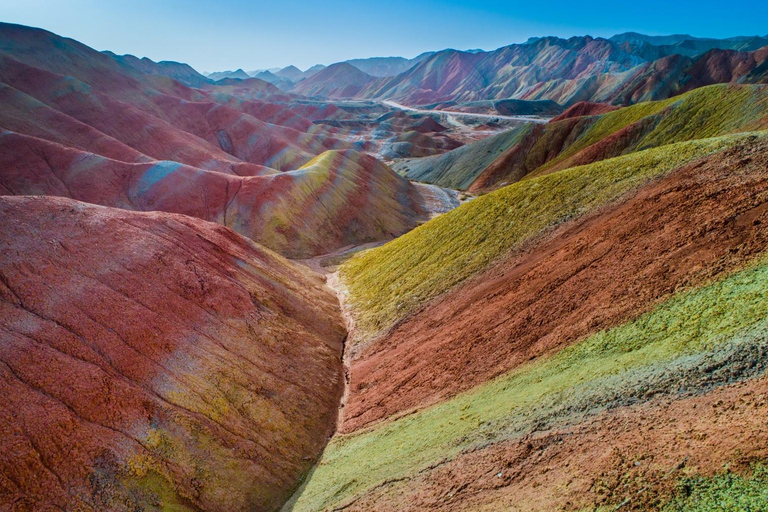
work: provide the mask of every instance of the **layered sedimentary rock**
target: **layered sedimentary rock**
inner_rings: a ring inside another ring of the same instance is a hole
[[[2,197],[0,207],[0,385],[0,504],[13,510],[273,510],[279,507],[321,450],[333,428],[342,382],[340,359],[344,330],[335,297],[325,288],[321,278],[221,226],[180,215],[140,213],[89,205],[62,198]]]

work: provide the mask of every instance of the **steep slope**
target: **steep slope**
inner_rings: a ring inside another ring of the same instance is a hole
[[[738,52],[726,50],[714,50],[693,59],[676,55],[662,58],[621,77],[601,84],[601,89],[591,97],[595,101],[626,105],[641,102],[669,98],[696,88],[714,84],[727,83],[754,82],[748,79],[754,70],[763,65],[768,57],[768,48],[752,52]]]
[[[365,390],[351,396],[346,405],[344,429],[351,431],[374,420],[389,417],[398,412],[481,384],[510,368],[591,333],[614,325],[633,311],[644,311],[673,289],[694,284],[768,247],[768,233],[761,225],[751,226],[728,222],[735,215],[760,206],[766,195],[763,162],[749,166],[755,175],[748,181],[737,167],[739,158],[759,154],[766,144],[748,150],[742,147],[673,173],[607,213],[603,209],[589,219],[548,234],[546,241],[517,254],[446,296],[388,334],[384,343],[362,350],[350,386]],[[719,175],[723,161],[731,165],[727,174]],[[521,214],[518,221],[531,221]],[[696,175],[706,168],[710,174]],[[707,232],[699,227],[708,224]]]
[[[2,193],[59,195],[103,205],[134,210],[155,210],[185,214],[231,227],[246,236],[291,257],[307,257],[354,244],[388,239],[409,230],[432,215],[428,203],[417,188],[395,175],[389,168],[350,149],[373,152],[379,148],[351,130],[313,122],[344,119],[357,115],[337,106],[298,101],[258,78],[226,80],[192,89],[166,75],[169,69],[183,70],[133,58],[101,53],[81,44],[41,30],[0,23],[0,129]],[[429,150],[438,151],[459,145],[445,136]],[[403,136],[403,145],[410,145],[409,156],[426,143]],[[323,166],[296,171],[322,154]]]
[[[564,111],[559,115],[553,118],[550,122],[555,122],[571,118],[604,114],[618,109],[619,107],[607,104],[588,102],[580,102],[573,105]]]
[[[244,80],[242,84],[219,87],[208,85],[202,90],[189,88],[165,76],[144,73],[78,43],[41,30],[5,24],[0,24],[1,82],[155,159],[178,161],[185,164],[230,173],[232,165],[245,160],[262,165],[273,165],[279,168],[298,167],[326,149],[352,147],[316,130],[311,135],[288,127],[274,126],[252,118],[247,110],[249,100],[284,94],[275,87],[257,79]],[[18,125],[4,123],[4,128],[22,132]],[[311,120],[306,120],[305,127],[312,127]],[[51,138],[63,144],[63,139]]]
[[[659,102],[649,102],[617,110],[603,106],[577,104],[561,117],[553,119],[548,125],[522,127],[429,159],[407,160],[398,163],[395,168],[411,179],[478,192],[497,188],[524,178],[574,166],[587,164],[639,150],[682,141],[768,128],[768,86],[739,85],[735,86],[716,85],[695,90],[676,98]],[[488,145],[494,140],[499,142],[496,152],[488,153]],[[592,111],[600,115],[583,115]]]
[[[430,56],[434,52],[426,52],[412,59],[406,59],[402,57],[379,57],[360,59],[353,59],[345,62],[374,77],[387,77],[399,75]]]
[[[250,229],[255,240],[264,240],[267,245],[290,257],[307,257],[331,252],[341,247],[388,239],[401,235],[427,219],[431,213],[429,205],[418,188],[401,178],[388,167],[373,157],[350,151],[330,151],[320,155],[297,171],[266,177],[245,180],[234,204],[230,206],[235,231]]]
[[[289,257],[308,257],[329,252],[348,245],[388,239],[406,232],[430,216],[430,209],[418,189],[372,157],[349,151],[324,153],[300,170],[282,173],[262,168],[262,176],[232,176],[167,161],[130,164],[67,148],[60,145],[6,131],[0,134],[0,194],[27,195],[56,195],[107,206],[144,211],[157,210],[188,215],[230,227],[239,233]]]
[[[348,262],[341,271],[350,289],[350,303],[356,312],[356,324],[362,332],[373,334],[389,327],[429,301],[482,270],[502,256],[533,241],[544,232],[563,222],[615,201],[629,191],[686,163],[726,148],[751,135],[742,135],[692,141],[647,150],[522,181],[481,197],[375,250],[364,253]]]
[[[393,164],[393,169],[412,180],[431,183],[448,188],[461,189],[469,188],[477,176],[479,170],[485,169],[512,147],[516,145],[533,131],[537,133],[542,129],[530,124],[462,146],[444,154],[423,158],[408,159]]]
[[[490,52],[446,50],[426,53],[410,60],[397,57],[349,60],[345,61],[371,76],[388,79],[372,82],[360,93],[360,97],[394,99],[408,103],[425,104],[449,101],[469,101],[516,98],[523,99],[547,99],[569,104],[589,100],[622,104],[661,99],[704,85],[727,82],[745,75],[742,68],[750,58],[748,54],[768,45],[768,37],[737,37],[725,39],[696,38],[688,35],[650,36],[626,32],[607,39],[586,36],[563,39],[552,37],[532,38],[525,43],[506,46]],[[709,66],[716,74],[726,72],[734,76],[727,80],[702,80],[696,70]],[[643,82],[643,94],[633,94],[626,90],[638,87],[638,82]],[[717,56],[715,62],[698,58],[709,52]],[[742,64],[725,62],[736,55]]]
[[[295,83],[299,81],[304,77],[303,72],[294,66],[290,65],[274,73],[277,77],[283,78]]]
[[[177,97],[153,95],[148,91],[140,90],[138,98],[125,102],[95,91],[87,85],[64,76],[29,67],[17,61],[1,59],[3,68],[0,79],[9,86],[33,98],[114,138],[155,159],[172,160],[190,165],[209,168],[225,172],[235,163],[243,161],[284,169],[301,165],[317,154],[341,144],[336,139],[319,134],[311,135],[286,127],[271,125],[235,109],[202,98],[195,102],[184,101]],[[19,129],[4,122],[6,128]]]
[[[129,162],[145,162],[152,159],[126,144],[100,131],[93,127],[44,104],[14,88],[0,83],[0,102],[4,106],[0,111],[0,126],[6,129],[27,134],[33,137],[54,141],[69,147],[102,155],[109,158]]]
[[[486,99],[478,98],[456,97],[456,90],[476,90],[481,88],[485,79],[477,68],[481,55],[453,50],[446,50],[434,54],[406,72],[389,79],[380,79],[369,84],[358,96],[363,97],[385,98],[419,104],[435,103],[448,100],[467,101],[474,99]]]
[[[425,105],[435,103],[512,99],[535,100],[551,100],[566,106],[582,101],[627,105],[639,102],[665,99],[705,85],[749,81],[755,69],[762,68],[768,56],[764,48],[728,42],[708,48],[708,52],[684,51],[675,52],[673,47],[656,47],[647,43],[631,44],[586,36],[563,39],[551,37],[534,39],[526,43],[507,46],[491,52],[460,52],[453,50],[437,52],[402,74],[369,83],[357,96],[361,98],[380,98],[391,99],[407,104]],[[734,47],[746,51],[720,49]]]
[[[356,256],[341,268],[346,302],[355,319],[350,358],[350,383],[342,428],[289,508],[294,511],[339,508],[347,510],[576,510],[630,506],[639,510],[673,510],[687,499],[709,507],[752,482],[764,491],[761,472],[749,477],[749,463],[766,461],[761,422],[767,412],[761,395],[766,385],[766,274],[768,177],[766,133],[681,143],[539,177],[483,196],[389,244]],[[408,291],[409,275],[416,267],[425,271],[416,279],[430,284]],[[476,266],[478,255],[500,246],[499,256]],[[724,479],[745,484],[707,496]],[[710,479],[726,465],[740,473]],[[542,220],[568,204],[553,224]],[[450,291],[429,303],[434,287]],[[395,302],[390,316],[381,309],[391,296]],[[697,494],[684,493],[695,477]],[[530,233],[510,244],[514,231]],[[372,336],[377,328],[393,326],[378,337]]]
[[[89,125],[155,159],[176,160],[186,164],[225,172],[243,157],[257,164],[294,169],[326,150],[360,147],[355,141],[342,142],[330,135],[332,131],[313,125],[311,111],[271,84],[258,79],[222,80],[215,85],[204,83],[196,90],[153,70],[161,65],[148,61],[145,66],[132,66],[71,40],[37,29],[0,23],[0,51],[2,75],[0,81],[81,122]],[[272,111],[258,118],[265,109],[253,109],[254,102],[271,105]],[[276,116],[274,110],[283,110],[282,116]],[[4,128],[20,131],[13,125]]]
[[[0,502],[27,510],[62,509],[215,511],[277,509],[322,448],[333,426],[341,383],[339,359],[344,332],[334,297],[324,288],[320,278],[220,226],[177,215],[136,213],[94,206],[60,198],[1,197],[0,204],[2,251],[0,255],[0,334],[0,387],[5,398],[0,406]]]

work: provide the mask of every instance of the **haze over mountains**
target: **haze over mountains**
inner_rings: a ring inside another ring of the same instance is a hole
[[[507,46],[491,52],[446,50],[425,53],[411,60],[395,57],[352,60],[328,66],[334,71],[318,74],[316,68],[306,74],[291,66],[275,74],[284,80],[268,80],[286,91],[317,97],[371,99],[392,99],[414,104],[426,104],[449,101],[468,101],[515,98],[533,100],[550,98],[566,106],[582,100],[624,104],[665,98],[700,86],[734,80],[746,82],[760,80],[766,52],[752,53],[768,45],[768,37],[736,37],[718,40],[679,35],[654,37],[635,33],[624,33],[605,39],[588,37],[558,38],[533,38],[526,43]],[[227,72],[208,76],[214,80],[225,76],[243,78],[242,73]],[[356,74],[346,64],[362,72]]]
[[[103,52],[41,29],[0,22],[0,466],[0,510],[229,511],[561,511],[656,510],[768,510],[768,37],[696,38],[689,35],[539,38],[489,51],[440,50],[415,57],[358,59],[325,66],[199,73],[186,64]]]

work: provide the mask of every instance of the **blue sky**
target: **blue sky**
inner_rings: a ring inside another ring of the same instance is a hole
[[[598,1],[400,0],[368,2],[348,0],[274,0],[270,1],[218,0],[0,0],[0,20],[45,28],[59,34],[77,39],[97,49],[150,57],[154,60],[175,60],[189,63],[199,70],[246,69],[277,67],[294,64],[303,69],[317,63],[327,64],[352,58],[396,55],[412,57],[424,51],[447,48],[468,49],[477,48],[490,49],[544,35],[570,36],[579,35],[607,36],[629,30],[652,34],[687,33],[702,37],[719,37],[768,34],[768,0],[732,1],[647,0],[639,2]]]

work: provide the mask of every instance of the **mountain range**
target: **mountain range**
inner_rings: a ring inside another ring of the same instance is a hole
[[[581,100],[625,104],[665,98],[704,85],[736,80],[746,82],[760,80],[765,72],[766,51],[761,49],[768,45],[768,37],[737,37],[725,39],[705,39],[686,35],[664,36],[646,36],[635,33],[625,33],[608,38],[576,37],[565,39],[551,37],[531,39],[525,43],[507,46],[491,52],[446,50],[425,53],[413,59],[393,58],[358,59],[332,65],[333,72],[304,74],[294,67],[285,68],[282,81],[271,80],[283,90],[323,98],[390,99],[418,105],[450,101],[461,102],[501,99],[550,99],[568,106]],[[350,66],[363,73],[352,72]]]
[[[768,510],[768,38],[700,39],[688,35],[538,38],[489,52],[445,50],[408,58],[371,58],[315,67],[201,74],[185,64],[103,52],[41,29],[0,22],[0,447],[0,510],[79,510],[204,512],[301,511],[689,511]]]
[[[349,139],[344,130],[313,121],[349,118],[350,114],[336,106],[296,103],[273,85],[257,79],[227,79],[193,89],[170,77],[175,76],[187,82],[198,80],[189,67],[99,53],[75,41],[26,27],[0,24],[0,93],[3,105],[0,115],[0,155],[6,170],[0,178],[0,190],[17,194],[54,194],[98,204],[138,210],[159,210],[190,215],[227,225],[273,249],[297,257],[329,252],[349,244],[399,235],[430,215],[421,191],[374,159],[356,152],[374,149],[372,144]],[[288,226],[258,218],[282,208],[290,218],[306,207],[314,211],[311,222]],[[371,193],[380,179],[383,187],[381,193]],[[310,200],[321,190],[323,195],[317,204]],[[387,201],[369,209],[367,201]],[[340,214],[349,218],[349,224],[340,223]],[[326,236],[331,225],[337,237]],[[98,177],[106,174],[111,178],[104,183]]]
[[[498,99],[553,100],[567,107],[581,100],[622,105],[666,98],[700,86],[731,81],[756,82],[764,78],[768,39],[757,38],[748,44],[727,42],[723,45],[758,49],[741,51],[726,49],[712,49],[689,56],[674,52],[674,47],[656,47],[646,43],[620,42],[586,37],[576,37],[571,39],[541,38],[522,45],[513,45],[491,52],[468,53],[450,50],[438,52],[402,74],[387,78],[368,78],[354,97],[360,99],[386,98],[408,104],[426,104],[449,101],[463,102]],[[301,86],[303,90],[325,90],[329,87],[338,87],[336,91],[326,93],[337,97],[344,96],[344,85],[332,80],[326,87],[318,83],[324,78],[317,75]],[[354,77],[357,87],[362,81],[361,77]]]

